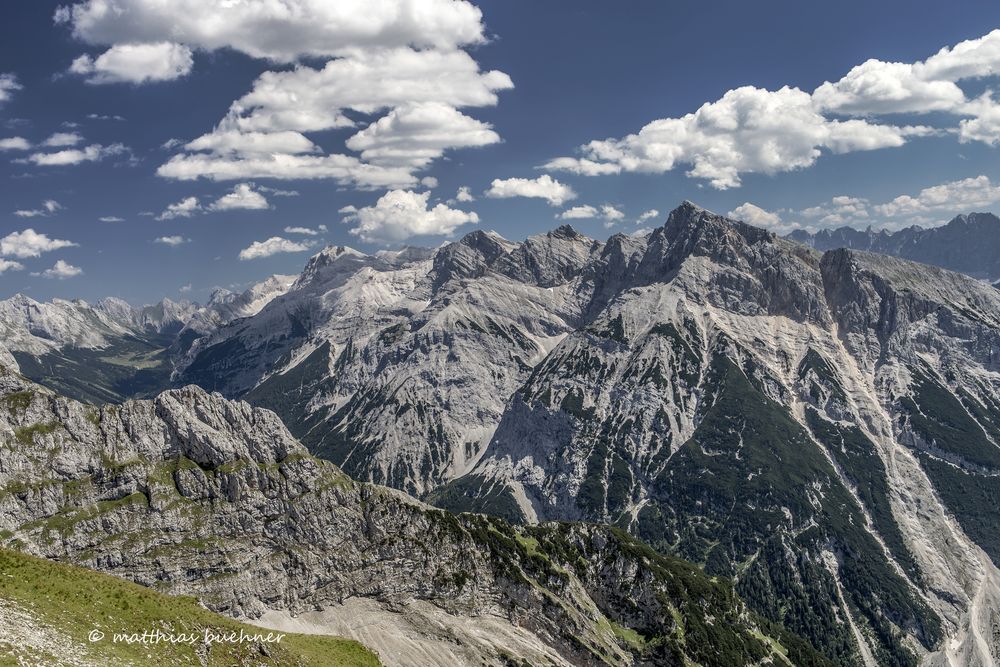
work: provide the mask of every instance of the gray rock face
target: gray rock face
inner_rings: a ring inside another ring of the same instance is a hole
[[[469,279],[481,277],[497,259],[510,251],[516,245],[492,233],[477,230],[465,236],[458,242],[447,245],[434,255],[432,267],[430,272],[432,287],[437,288],[454,279]]]
[[[335,461],[354,477],[406,490],[419,496],[468,470],[475,463],[499,420],[505,401],[559,337],[580,324],[594,288],[593,278],[583,275],[600,257],[603,245],[565,227],[516,245],[488,232],[475,232],[429,256],[369,256],[342,248],[330,248],[314,258],[291,290],[265,307],[257,316],[231,324],[197,343],[176,375],[177,381],[194,383],[274,409],[314,452]]]
[[[334,610],[348,600],[368,600],[384,609],[405,610],[420,602],[441,611],[440,623],[461,627],[460,618],[491,619],[468,626],[483,628],[469,638],[475,664],[499,665],[510,659],[553,660],[559,664],[680,664],[686,657],[706,665],[749,664],[775,651],[753,633],[772,631],[757,624],[725,583],[714,583],[690,565],[655,555],[622,534],[600,527],[556,525],[521,530],[482,516],[457,517],[426,507],[396,491],[354,482],[329,463],[314,459],[294,440],[273,413],[191,387],[167,392],[155,399],[96,409],[55,395],[0,368],[0,542],[42,556],[77,563],[175,593],[193,594],[211,609],[244,618]],[[649,644],[625,641],[622,627],[659,641]],[[688,648],[679,624],[688,627]]]
[[[997,372],[1000,294],[991,286],[958,274],[876,254],[842,250],[819,254],[685,204],[653,235],[629,283],[585,326],[565,337],[535,368],[510,401],[484,455],[471,472],[432,493],[431,500],[443,506],[496,513],[515,520],[585,519],[616,523],[667,553],[677,553],[731,577],[757,610],[808,636],[832,659],[848,664],[966,661],[990,665],[1000,641],[987,626],[981,600],[996,599],[1000,515],[988,508],[1000,474],[1000,376]],[[833,614],[849,622],[810,636],[808,628]],[[788,612],[793,601],[806,599],[813,612]]]

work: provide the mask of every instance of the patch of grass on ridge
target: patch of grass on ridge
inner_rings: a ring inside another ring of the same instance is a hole
[[[203,637],[207,628],[214,633],[243,632],[250,635],[266,635],[269,631],[235,621],[204,609],[193,597],[166,595],[116,577],[27,555],[16,551],[0,549],[0,606],[10,606],[31,616],[37,626],[67,638],[67,649],[97,664],[119,665],[176,664],[199,664],[195,646],[165,642],[142,644],[114,643],[111,639],[115,633],[138,633],[158,629],[166,633],[192,633]],[[224,666],[236,664],[277,665],[295,667],[378,667],[381,663],[373,653],[357,642],[329,636],[286,634],[279,643],[215,643],[207,649],[207,665]],[[0,643],[0,664],[17,664],[17,655],[39,655],[37,649]],[[89,633],[95,630],[105,633],[100,641],[90,641]]]

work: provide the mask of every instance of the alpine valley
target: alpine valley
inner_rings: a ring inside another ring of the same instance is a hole
[[[972,213],[936,230],[906,230],[906,239],[858,232],[784,238],[683,202],[650,234],[591,240],[567,225],[518,243],[481,230],[434,250],[413,248],[369,254],[332,246],[312,257],[299,277],[275,276],[241,294],[218,291],[206,306],[169,302],[138,309],[118,300],[36,302],[22,295],[0,302],[0,546],[118,576],[169,595],[195,596],[209,611],[273,629],[346,637],[364,643],[385,665],[970,665],[1000,665],[1000,298],[994,252],[965,252],[1000,229],[996,216]],[[0,612],[42,619],[45,605],[25,591]],[[103,664],[82,641],[66,664]],[[233,658],[210,653],[191,657],[209,665]],[[315,647],[304,643],[295,659],[306,665]]]

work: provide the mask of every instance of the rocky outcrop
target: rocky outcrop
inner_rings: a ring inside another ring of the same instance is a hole
[[[212,610],[243,618],[334,610],[350,600],[367,600],[398,612],[424,603],[450,617],[469,618],[479,652],[469,664],[506,664],[504,660],[553,660],[559,664],[683,664],[690,659],[704,665],[752,664],[768,656],[785,661],[761,632],[794,647],[797,639],[754,619],[725,582],[710,580],[695,567],[657,554],[610,528],[556,524],[524,529],[482,516],[456,516],[426,507],[396,491],[354,482],[332,465],[309,456],[272,413],[192,387],[166,392],[155,399],[96,409],[55,395],[4,369],[0,373],[0,535],[3,545],[115,574],[164,591],[194,595]],[[489,624],[474,619],[488,619],[504,631],[485,632]],[[386,664],[414,664],[397,657]]]

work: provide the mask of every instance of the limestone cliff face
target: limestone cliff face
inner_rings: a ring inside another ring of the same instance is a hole
[[[965,275],[852,249],[822,254],[687,204],[672,212],[665,226],[653,232],[613,297],[552,349],[512,396],[477,467],[431,494],[430,501],[449,508],[483,511],[526,522],[566,519],[612,522],[666,553],[678,554],[737,580],[737,588],[756,610],[807,636],[831,658],[843,664],[991,663],[1000,650],[984,600],[999,600],[1000,516],[989,499],[1000,493],[1000,374],[1000,291]]]
[[[772,645],[753,636],[761,627],[726,584],[713,582],[692,566],[657,555],[621,533],[602,527],[557,524],[522,530],[484,516],[455,516],[423,505],[394,490],[353,482],[332,464],[311,457],[272,413],[192,387],[166,392],[155,399],[97,409],[53,394],[4,369],[0,374],[0,533],[5,545],[115,574],[169,592],[196,595],[207,607],[233,616],[255,618],[278,612],[294,615],[338,608],[343,603],[363,598],[404,616],[415,603],[428,604],[448,617],[465,621],[470,637],[451,637],[478,647],[469,664],[503,664],[504,657],[569,664],[682,664],[684,656],[705,665],[748,664],[773,653]],[[491,631],[475,630],[482,619],[492,619]],[[409,664],[403,657],[389,664]]]

